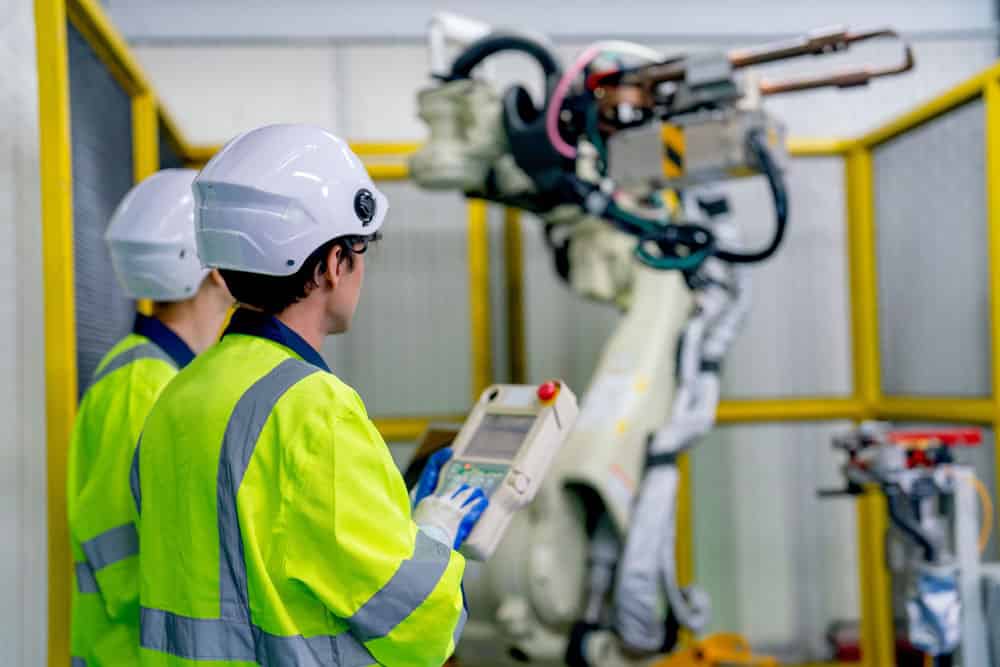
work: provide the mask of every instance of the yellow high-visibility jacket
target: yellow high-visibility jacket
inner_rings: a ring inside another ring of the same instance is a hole
[[[128,480],[135,445],[148,413],[163,388],[194,355],[188,346],[161,321],[137,314],[134,331],[112,348],[100,363],[79,407],[69,450],[67,495],[69,524],[74,565],[71,640],[72,667],[126,667],[138,664],[139,618],[136,512]]]
[[[137,450],[134,486],[140,517],[141,587],[141,664],[162,665],[439,666],[450,656],[466,618],[461,586],[465,560],[455,551],[420,532],[411,519],[409,498],[403,480],[356,392],[333,375],[317,352],[297,334],[272,316],[241,310],[236,312],[224,337],[175,378],[151,412]]]

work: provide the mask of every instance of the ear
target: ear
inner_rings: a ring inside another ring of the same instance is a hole
[[[225,282],[218,269],[212,269],[208,275],[207,278],[214,286],[219,287],[228,291],[228,288]]]
[[[328,283],[331,288],[336,288],[346,271],[346,263],[341,261],[344,251],[343,247],[338,243],[331,245],[325,264],[325,270],[321,273],[317,266],[317,273],[315,277],[317,284]]]
[[[230,292],[226,283],[220,272],[216,269],[212,269],[203,281],[202,285],[211,289],[213,293],[223,300],[227,308],[232,306],[236,301]]]

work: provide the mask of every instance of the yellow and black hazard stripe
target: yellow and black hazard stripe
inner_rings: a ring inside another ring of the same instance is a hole
[[[685,140],[683,130],[677,125],[663,123],[661,127],[661,137],[663,145],[663,172],[665,177],[669,179],[675,179],[684,175],[684,168]]]

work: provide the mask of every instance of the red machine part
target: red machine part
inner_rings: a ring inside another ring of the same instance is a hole
[[[899,430],[888,432],[887,439],[890,443],[909,447],[922,448],[937,446],[955,447],[959,446],[974,447],[982,445],[982,431],[977,428],[954,428],[952,429],[927,429]]]

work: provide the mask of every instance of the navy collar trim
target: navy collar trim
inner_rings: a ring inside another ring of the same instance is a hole
[[[238,334],[255,336],[271,340],[290,349],[301,357],[305,361],[327,372],[332,372],[320,353],[297,333],[272,315],[266,313],[240,308],[233,315],[223,335]]]
[[[161,321],[156,318],[137,313],[135,319],[132,331],[136,334],[146,337],[165,352],[174,362],[178,369],[183,368],[195,358],[195,354],[191,349],[177,334]]]

